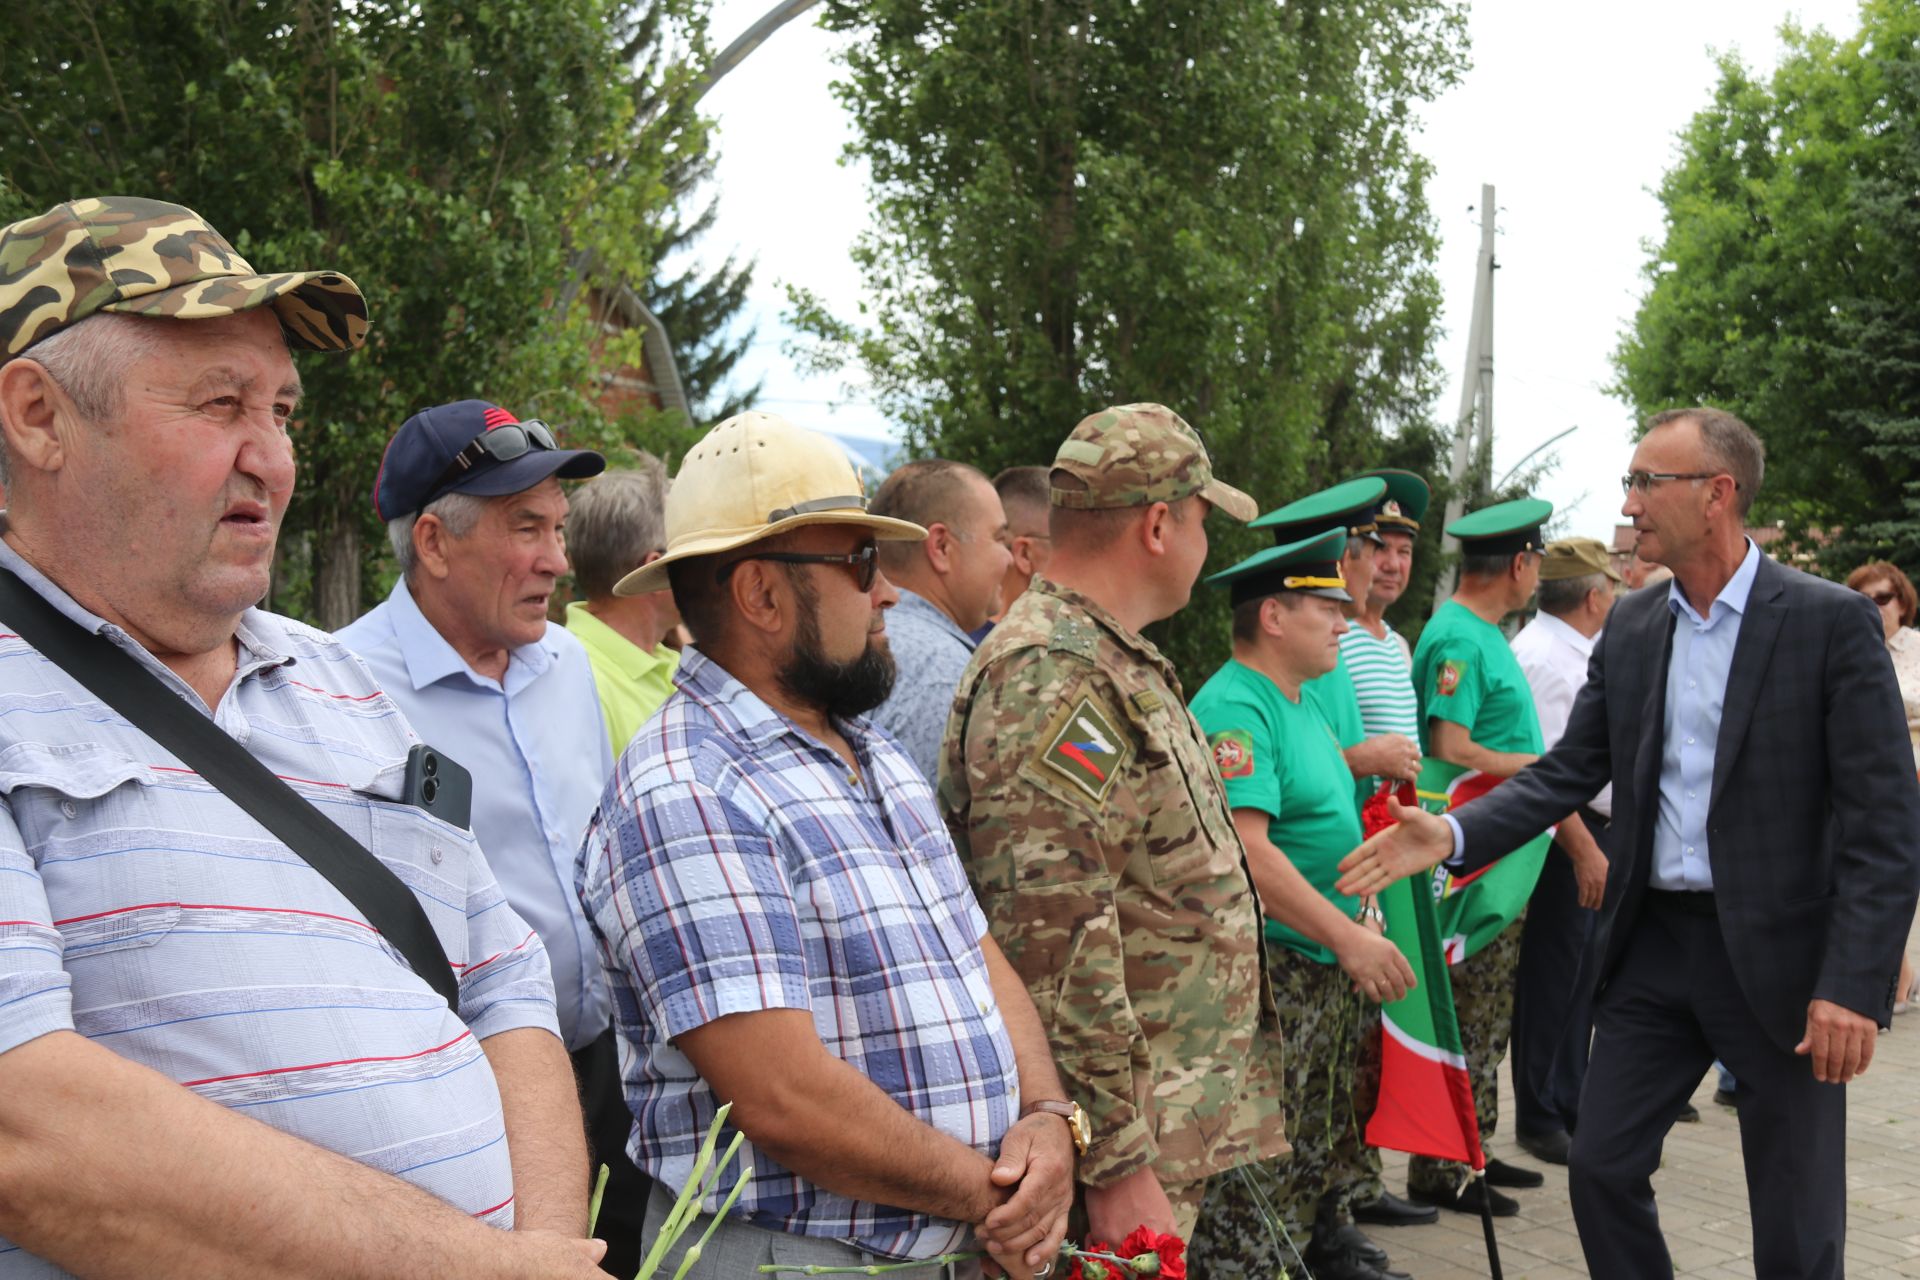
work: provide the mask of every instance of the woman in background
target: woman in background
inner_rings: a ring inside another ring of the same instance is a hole
[[[1847,579],[1847,586],[1867,596],[1878,607],[1885,636],[1903,700],[1917,771],[1920,771],[1920,633],[1912,628],[1920,602],[1913,584],[1901,569],[1887,561],[1872,561],[1854,570]],[[1904,1013],[1916,997],[1914,965],[1910,954],[1904,950],[1893,1012]]]

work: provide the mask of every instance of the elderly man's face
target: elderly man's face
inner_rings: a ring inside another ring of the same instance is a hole
[[[1410,575],[1414,539],[1410,534],[1387,529],[1382,531],[1383,544],[1375,551],[1374,574],[1369,594],[1371,602],[1383,609],[1395,603],[1405,591]]]
[[[468,536],[446,540],[447,575],[432,588],[442,594],[448,613],[470,640],[483,647],[513,649],[537,642],[545,635],[548,607],[557,579],[568,571],[563,529],[569,505],[557,479],[551,477],[520,493],[487,499],[486,510]]]
[[[128,370],[120,412],[109,420],[83,426],[73,434],[61,484],[74,486],[64,536],[90,543],[87,557],[100,593],[143,632],[171,617],[224,622],[264,598],[278,530],[296,478],[288,425],[300,397],[299,380],[274,314],[264,310],[215,319],[153,322],[154,349]],[[86,518],[76,523],[70,513],[83,510]]]

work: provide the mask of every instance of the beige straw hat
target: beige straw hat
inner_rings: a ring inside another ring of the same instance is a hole
[[[615,587],[615,595],[631,596],[668,587],[667,567],[682,560],[727,552],[799,526],[823,524],[852,525],[871,530],[879,540],[918,541],[928,535],[918,524],[869,514],[862,484],[844,450],[829,438],[797,427],[776,415],[751,410],[719,423],[687,455],[669,490],[664,511],[668,544],[664,556],[627,574]]]

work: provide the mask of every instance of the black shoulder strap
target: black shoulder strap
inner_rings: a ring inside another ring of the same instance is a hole
[[[193,708],[104,636],[89,632],[64,615],[9,570],[0,567],[0,617],[37,650],[219,790],[326,878],[457,1012],[459,987],[450,963],[419,901],[393,872],[267,768],[205,715]]]

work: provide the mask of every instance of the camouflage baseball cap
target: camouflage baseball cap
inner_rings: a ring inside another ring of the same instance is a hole
[[[190,319],[214,318],[269,305],[275,309],[291,348],[342,351],[360,347],[368,328],[366,302],[351,279],[334,272],[257,273],[201,216],[179,205],[135,197],[109,196],[64,202],[41,215],[0,228],[0,359],[15,357],[35,343],[99,311]]]
[[[1258,505],[1246,494],[1214,478],[1207,449],[1197,432],[1173,411],[1159,404],[1142,403],[1107,408],[1082,420],[1059,449],[1052,466],[1085,481],[1085,491],[1050,488],[1052,506],[1079,509],[1126,508],[1173,501],[1198,493],[1234,519],[1244,522],[1258,516]]]

